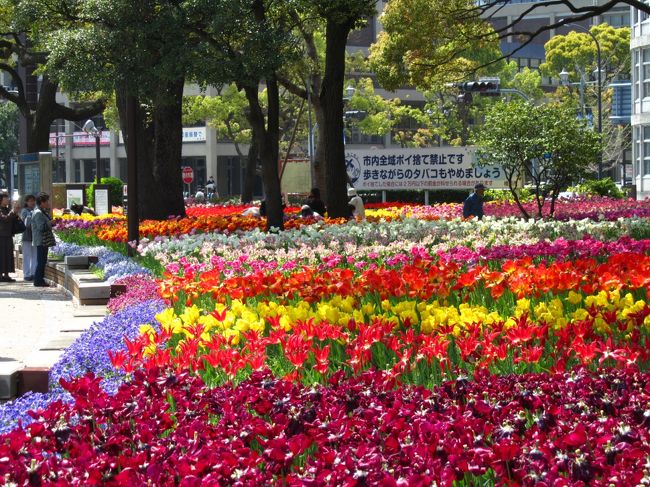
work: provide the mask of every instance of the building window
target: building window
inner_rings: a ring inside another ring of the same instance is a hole
[[[73,161],[74,169],[74,182],[78,183],[83,181],[82,180],[81,171],[82,161],[80,160],[75,160]]]
[[[82,161],[84,169],[84,182],[91,183],[95,180],[96,166],[96,159],[86,159]],[[110,175],[110,159],[100,159],[100,178],[109,177]]]
[[[646,127],[643,127],[643,175],[650,175],[650,126]]]
[[[630,18],[629,13],[619,13],[621,14],[605,15],[603,17],[604,22],[613,27],[618,28],[625,27],[629,27],[630,23]]]
[[[118,176],[122,181],[126,183],[128,180],[128,168],[127,159],[125,158],[119,158],[118,163],[119,172],[119,176]]]
[[[634,169],[633,173],[634,177],[641,175],[641,127],[634,127],[634,156],[633,154],[634,160]]]
[[[639,79],[640,59],[640,50],[634,50],[633,53],[632,82],[632,89],[633,111],[635,114],[640,112],[640,83]]]

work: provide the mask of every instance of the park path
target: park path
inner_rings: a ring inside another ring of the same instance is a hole
[[[0,364],[20,363],[27,367],[51,367],[67,347],[96,321],[100,321],[106,312],[104,306],[78,306],[62,288],[37,288],[31,283],[22,281],[22,275],[19,271],[14,277],[18,281],[14,283],[0,283]]]

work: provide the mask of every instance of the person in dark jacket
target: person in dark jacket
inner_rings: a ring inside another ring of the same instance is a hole
[[[478,183],[474,188],[474,192],[464,201],[463,210],[463,218],[468,218],[472,217],[472,216],[481,220],[484,215],[483,206],[483,197],[485,189],[485,185]]]
[[[36,199],[34,195],[26,195],[24,199],[24,207],[21,212],[21,216],[26,228],[22,235],[23,274],[24,281],[33,281],[36,267],[36,247],[33,246],[32,241],[31,219],[36,203]]]
[[[0,282],[15,282],[15,280],[8,275],[15,272],[15,268],[13,240],[15,222],[20,219],[19,213],[20,209],[17,203],[12,210],[10,207],[10,200],[8,194],[0,193]]]
[[[49,213],[50,205],[50,199],[48,194],[40,193],[36,199],[37,208],[33,212],[31,221],[32,233],[32,242],[36,249],[36,255],[37,263],[34,278],[34,286],[39,287],[49,287],[48,283],[44,280],[45,269],[49,248],[55,244],[55,240],[52,231],[52,225]]]
[[[318,188],[312,188],[304,204],[310,207],[314,212],[320,214],[318,215],[324,216],[326,211],[325,205],[321,198],[320,191]]]

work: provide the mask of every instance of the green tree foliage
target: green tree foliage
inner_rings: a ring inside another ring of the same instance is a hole
[[[48,52],[48,58],[43,70],[57,80],[65,90],[74,93],[86,93],[94,91],[115,92],[121,127],[125,128],[126,97],[135,95],[140,101],[136,115],[138,182],[140,198],[139,209],[143,218],[164,219],[170,214],[181,215],[185,214],[179,161],[181,157],[182,139],[181,109],[183,88],[186,80],[191,79],[197,70],[206,66],[197,39],[185,34],[185,17],[175,4],[162,0],[135,2],[124,0],[98,0],[93,2],[32,0],[25,0],[18,3],[17,18],[35,33],[33,39],[36,46]]]
[[[557,77],[563,69],[569,72],[571,82],[578,83],[582,80],[586,83],[582,86],[559,87],[555,95],[559,99],[575,105],[577,111],[583,111],[578,102],[579,98],[584,101],[586,107],[592,107],[593,118],[597,120],[598,91],[596,83],[597,78],[593,73],[597,68],[597,47],[592,37],[588,33],[572,31],[565,35],[555,36],[545,44],[546,60],[540,67],[540,71],[547,76]],[[602,77],[602,126],[604,146],[603,161],[605,170],[622,162],[622,155],[630,148],[631,140],[629,126],[611,124],[608,115],[611,110],[612,92],[607,88],[608,82],[620,74],[630,72],[630,28],[615,28],[606,24],[597,24],[589,30],[597,39],[601,47],[603,72]],[[579,96],[581,88],[583,93]]]
[[[502,80],[502,87],[507,88],[514,88],[520,91],[529,98],[532,102],[540,102],[546,96],[541,88],[541,84],[542,78],[539,70],[532,70],[527,67],[520,71],[517,70],[517,65],[515,61],[510,61],[499,74]],[[509,73],[514,67],[514,74]]]
[[[477,155],[480,165],[499,165],[504,172],[510,189],[522,213],[527,219],[529,215],[520,202],[520,190],[528,180],[533,185],[538,217],[542,217],[547,196],[550,201],[549,215],[554,216],[555,202],[560,192],[572,183],[587,175],[600,153],[600,135],[587,127],[584,121],[577,119],[572,107],[555,103],[535,105],[518,101],[506,103],[497,103],[487,113],[484,129],[480,133],[477,141],[479,148]]]
[[[425,140],[429,123],[428,117],[422,109],[405,104],[398,98],[386,98],[380,95],[376,94],[372,79],[368,78],[362,78],[356,83],[349,81],[350,85],[355,87],[355,92],[347,104],[348,112],[356,112],[357,117],[349,116],[350,124],[358,127],[363,134],[370,135],[385,135],[393,133],[403,147],[415,145],[420,146]],[[411,131],[398,129],[410,122],[423,128]]]
[[[251,140],[251,132],[250,125],[246,116],[248,105],[244,92],[237,89],[233,83],[223,89],[218,96],[195,96],[185,97],[183,101],[183,125],[191,125],[201,121],[216,129],[218,138],[231,140],[235,143],[238,150],[240,144],[249,144]]]
[[[456,146],[472,144],[477,131],[483,123],[486,111],[495,103],[499,101],[500,97],[490,97],[474,96],[470,103],[463,102],[458,98],[459,92],[456,88],[443,87],[439,89],[424,91],[426,102],[423,112],[425,124],[416,134],[416,140],[421,138],[424,145],[439,145],[446,144]],[[494,74],[501,79],[501,88],[515,88],[521,91],[533,101],[540,101],[544,96],[540,86],[541,78],[536,72],[525,70],[519,73],[516,62],[503,63],[500,70]],[[517,98],[517,95],[503,95],[504,99]]]
[[[32,42],[38,35],[38,29],[34,24],[23,22],[21,4],[15,0],[0,0],[0,71],[4,73],[10,86],[0,86],[0,97],[15,105],[25,121],[25,145],[23,149],[28,152],[45,151],[49,149],[49,135],[51,123],[57,119],[79,121],[100,113],[104,106],[105,101],[100,97],[77,98],[74,108],[57,102],[58,84],[42,69],[48,58],[49,52]],[[30,83],[36,83],[36,73],[40,74],[38,85],[38,93],[33,93],[28,87]]]
[[[408,83],[425,90],[440,87],[449,82],[464,81],[478,72],[492,73],[499,69],[497,61],[501,56],[498,40],[490,25],[472,12],[474,0],[393,0],[387,4],[381,19],[384,31],[379,34],[376,43],[371,47],[370,64],[383,87],[393,90]]]
[[[545,62],[540,66],[540,70],[545,76],[558,77],[559,73],[564,69],[569,72],[571,81],[579,81],[581,75],[585,74],[589,76],[597,67],[597,47],[591,36],[584,32],[572,31],[567,34],[553,36],[545,45]],[[602,64],[609,78],[622,72],[629,73],[630,67],[630,28],[615,28],[605,23],[592,26],[590,31],[596,38],[601,46]]]

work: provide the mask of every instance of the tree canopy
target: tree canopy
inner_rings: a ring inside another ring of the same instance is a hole
[[[487,113],[484,127],[477,139],[478,146],[477,157],[480,165],[499,165],[504,171],[511,191],[523,215],[528,218],[528,214],[520,202],[518,192],[527,181],[533,185],[538,211],[537,216],[542,217],[546,198],[550,196],[549,216],[554,215],[555,201],[561,191],[590,172],[600,154],[601,136],[588,127],[584,120],[576,118],[574,107],[556,103],[537,105],[518,101],[496,103]]]
[[[426,90],[440,87],[449,82],[464,81],[483,67],[501,57],[498,40],[490,25],[479,17],[461,14],[472,7],[473,0],[392,0],[386,6],[381,18],[384,30],[378,36],[377,41],[370,49],[370,65],[382,86],[391,90],[407,84]],[[491,65],[482,72],[493,72],[499,68]]]
[[[589,74],[597,68],[597,47],[592,37],[584,32],[572,31],[565,35],[557,35],[551,38],[545,45],[545,62],[540,65],[540,71],[547,76],[557,77],[562,70],[566,69],[573,80],[577,81],[581,74]],[[629,73],[630,67],[630,28],[615,28],[606,24],[598,24],[590,28],[590,32],[595,36],[601,46],[602,66],[609,76],[614,76],[622,72]]]

